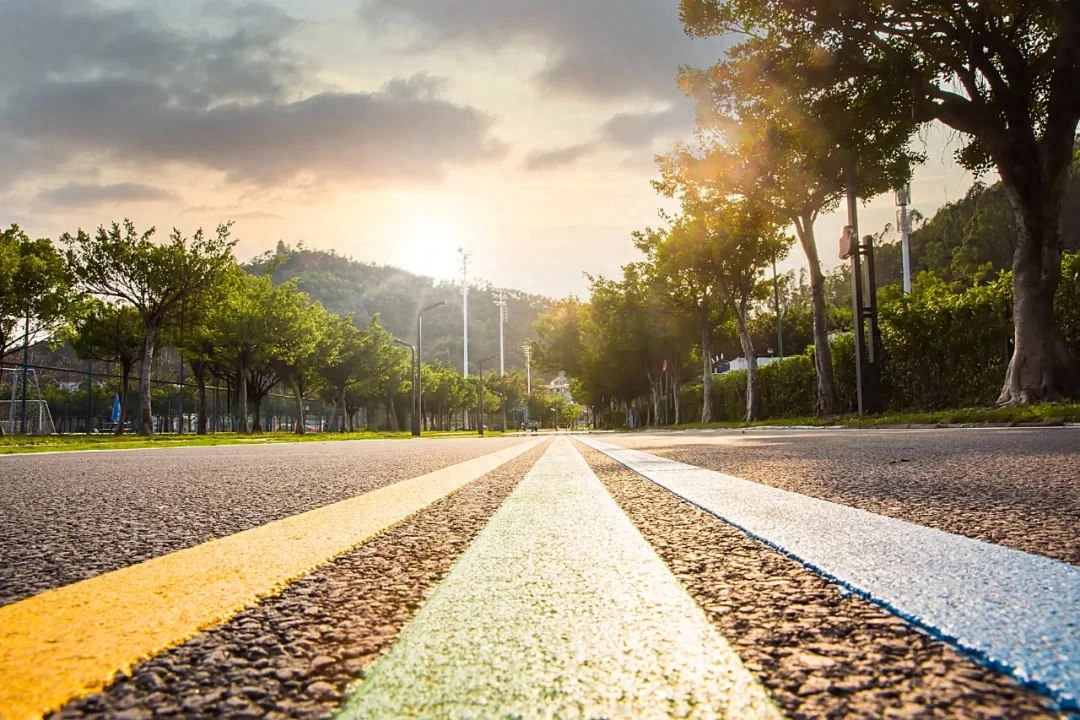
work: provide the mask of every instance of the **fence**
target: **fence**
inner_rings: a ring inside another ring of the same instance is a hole
[[[114,418],[114,405],[119,399],[124,408],[125,429],[137,430],[140,418],[137,367],[130,377],[126,395],[120,370],[114,363],[80,361],[49,352],[48,358],[57,364],[12,362],[10,356],[0,368],[0,425],[6,433],[67,434],[114,431],[119,423]],[[199,387],[179,371],[179,362],[167,363],[151,378],[151,398],[154,433],[194,433],[198,431]],[[257,405],[251,404],[248,414],[250,426],[263,431],[293,431],[297,422],[294,396],[271,391]],[[206,384],[207,432],[237,432],[239,425],[235,389],[230,382],[215,379]],[[326,431],[331,415],[329,406],[319,398],[304,398],[303,422],[309,432]]]

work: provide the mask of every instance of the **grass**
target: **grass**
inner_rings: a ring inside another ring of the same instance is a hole
[[[809,426],[814,427],[885,427],[908,426],[975,425],[1060,425],[1065,423],[1080,422],[1080,403],[1066,404],[1046,404],[1027,407],[971,408],[909,413],[886,413],[875,416],[842,415],[828,418],[816,417],[773,418],[751,423],[740,422],[686,423],[670,429],[680,429],[775,427]]]
[[[232,433],[218,433],[204,436],[190,435],[158,435],[152,438],[131,434],[116,436],[110,434],[94,435],[72,435],[28,436],[14,435],[0,436],[0,454],[31,453],[37,452],[127,449],[259,444],[269,443],[316,442],[382,439],[407,439],[412,436],[407,432],[362,431],[349,433],[328,432],[324,433],[312,433],[301,436],[283,432],[243,435]],[[476,437],[476,431],[440,431],[423,433],[425,438]],[[501,436],[501,431],[486,429],[485,436]]]

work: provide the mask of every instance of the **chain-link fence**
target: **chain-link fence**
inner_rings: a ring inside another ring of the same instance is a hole
[[[117,363],[81,360],[63,349],[34,348],[29,354],[26,361],[9,356],[0,367],[0,425],[7,434],[64,434],[113,432],[122,424],[125,431],[138,431],[140,422],[137,363],[131,370],[125,391],[122,369]],[[165,348],[155,360],[151,381],[151,401],[155,433],[196,433],[199,429],[200,394],[205,397],[206,432],[236,432],[240,426],[236,389],[231,378],[207,373],[202,391],[187,366],[182,367],[176,348]],[[302,417],[293,395],[286,395],[276,386],[249,393],[248,426],[262,432],[294,431],[298,422],[303,422],[309,433],[328,430],[331,407],[318,398],[304,398]]]

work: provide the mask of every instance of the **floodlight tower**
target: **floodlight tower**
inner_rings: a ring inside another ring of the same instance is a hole
[[[527,423],[528,421],[529,398],[531,398],[531,347],[527,342],[521,346],[526,359],[527,375],[527,397],[524,406],[524,419]]]
[[[468,346],[468,293],[469,289],[468,274],[468,265],[471,253],[466,252],[462,247],[457,250],[461,256],[462,277],[463,281],[462,288],[463,310],[463,376],[467,378],[469,375]]]
[[[507,298],[504,290],[501,289],[496,292],[494,304],[499,308],[499,373],[501,378],[505,373],[505,357],[504,334],[504,325],[508,317],[507,302]]]
[[[905,294],[911,294],[911,276],[910,259],[909,238],[911,230],[911,220],[908,208],[910,204],[911,195],[910,184],[896,191],[896,204],[899,208],[897,219],[897,225],[901,235],[903,275],[903,286]]]

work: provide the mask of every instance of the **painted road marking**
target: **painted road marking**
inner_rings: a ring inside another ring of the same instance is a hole
[[[686,717],[781,718],[764,691],[603,487],[569,440],[559,438],[495,514],[392,647],[354,691],[340,715],[347,718],[602,717]]]
[[[589,438],[582,441],[675,494],[799,560],[816,570],[964,649],[988,664],[1046,692],[1066,709],[1080,710],[1080,568],[1058,561],[783,490]]]
[[[232,616],[257,599],[281,590],[285,585],[465,485],[544,442],[536,439],[359,496],[63,587],[0,608],[0,718],[35,718],[69,701],[103,688],[115,674]]]

